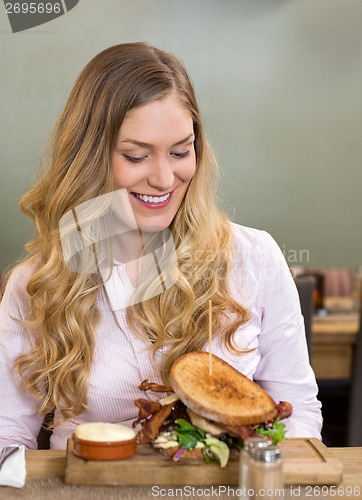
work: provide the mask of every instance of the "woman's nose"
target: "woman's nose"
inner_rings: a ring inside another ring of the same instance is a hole
[[[155,159],[150,172],[148,176],[148,184],[152,187],[164,192],[169,190],[173,187],[174,181],[174,173],[172,167],[167,159]]]

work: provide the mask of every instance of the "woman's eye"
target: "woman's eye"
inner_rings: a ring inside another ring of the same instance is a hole
[[[189,155],[190,151],[191,150],[187,150],[187,151],[180,153],[171,153],[175,158],[180,159],[184,158]]]
[[[124,159],[132,163],[138,163],[142,162],[145,158],[147,158],[146,156],[138,157],[131,156],[124,154],[123,155]]]

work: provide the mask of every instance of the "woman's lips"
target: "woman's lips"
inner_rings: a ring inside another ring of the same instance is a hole
[[[143,200],[145,199],[141,199],[136,195],[139,193],[129,192],[132,196],[138,203],[144,207],[151,209],[161,209],[167,206],[169,203],[172,197],[174,191],[167,193],[169,195],[167,199],[163,201],[155,202],[154,203],[153,198],[154,198],[158,199],[163,197],[157,196],[148,195],[148,201]],[[167,195],[162,195],[165,196]]]

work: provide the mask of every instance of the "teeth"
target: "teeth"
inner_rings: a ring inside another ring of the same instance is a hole
[[[148,202],[154,204],[160,203],[168,199],[170,195],[170,193],[160,197],[154,196],[143,195],[136,193],[134,193],[137,198],[145,202]]]

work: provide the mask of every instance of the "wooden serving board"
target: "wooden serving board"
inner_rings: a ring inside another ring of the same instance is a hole
[[[72,442],[69,438],[68,443],[65,476],[65,483],[70,484],[93,485],[161,485],[180,486],[185,485],[210,486],[227,485],[238,486],[238,478],[239,460],[235,459],[230,460],[226,468],[222,470],[216,461],[209,464],[197,460],[183,459],[176,463],[154,450],[150,446],[138,445],[137,454],[128,459],[116,461],[89,461],[78,458],[72,453]],[[310,485],[323,484],[327,485],[341,483],[343,476],[342,464],[323,443],[314,438],[294,438],[285,440],[280,444],[283,460],[284,480],[286,484]]]

